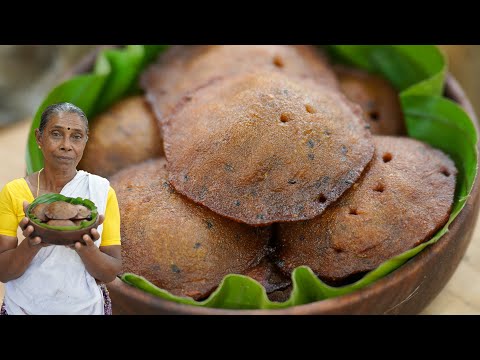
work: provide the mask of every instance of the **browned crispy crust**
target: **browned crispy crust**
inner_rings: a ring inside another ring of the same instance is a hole
[[[323,84],[338,88],[338,82],[325,56],[316,47],[300,45],[295,46],[289,45],[200,45],[196,46],[173,46],[159,58],[159,62],[150,66],[141,78],[141,85],[158,118],[162,120],[174,107],[177,102],[187,93],[209,82],[212,78],[223,77],[241,72],[257,70],[277,71],[290,76],[313,79]]]
[[[48,219],[45,214],[45,211],[49,204],[45,203],[39,203],[41,204],[36,205],[32,212],[35,216],[37,218],[41,221],[43,222],[48,221]]]
[[[123,271],[130,272],[143,276],[156,285],[180,296],[189,296],[195,299],[202,299],[212,292],[218,285],[224,276],[231,273],[243,274],[258,264],[268,251],[270,228],[254,228],[225,219],[177,194],[169,184],[167,178],[166,163],[164,159],[148,161],[122,170],[111,178],[111,184],[116,191],[122,220],[121,224]]]
[[[250,270],[244,274],[248,276],[257,281],[266,289],[267,294],[273,293],[285,289],[290,286],[291,282],[290,278],[286,276],[266,257],[255,267],[250,269]]]
[[[78,211],[77,215],[73,218],[76,220],[78,220],[85,219],[91,216],[91,210],[86,207],[82,205],[75,205]]]
[[[52,219],[47,222],[47,225],[54,226],[76,226],[76,223],[70,220],[66,219]]]
[[[348,192],[319,217],[309,221],[285,224],[279,224],[278,239],[280,246],[277,256],[277,263],[286,274],[290,274],[295,267],[307,264],[323,280],[332,284],[337,284],[354,275],[374,269],[384,261],[409,249],[431,238],[448,220],[453,201],[457,171],[453,162],[443,153],[413,139],[378,136],[374,138],[376,153],[363,176]]]
[[[381,77],[359,69],[342,66],[335,66],[335,71],[340,83],[340,87],[347,97],[352,101],[360,105],[365,113],[365,117],[370,125],[372,134],[381,135],[406,135],[406,129],[403,114],[398,94],[389,82]]]
[[[78,167],[92,173],[106,177],[129,165],[139,163],[147,159],[163,155],[163,143],[158,124],[148,104],[143,96],[133,96],[120,101],[114,105],[108,110],[93,119],[88,142],[81,161]]]
[[[64,201],[56,201],[49,204],[45,209],[45,216],[50,219],[61,220],[66,220],[74,218],[78,214],[78,210],[76,206],[71,204]]]
[[[171,183],[179,192],[223,216],[252,225],[267,225],[275,222],[304,220],[320,215],[324,209],[354,183],[373,156],[374,148],[359,106],[351,103],[339,92],[304,80],[297,81],[277,73],[247,73],[221,79],[199,90],[165,122],[163,129]]]

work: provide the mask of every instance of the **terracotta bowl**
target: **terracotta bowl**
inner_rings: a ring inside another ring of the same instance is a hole
[[[83,235],[90,234],[90,230],[95,227],[97,227],[98,222],[98,218],[93,224],[86,228],[78,230],[66,231],[61,231],[44,228],[35,223],[31,221],[28,223],[34,227],[33,236],[40,236],[43,242],[55,245],[71,245],[77,242],[85,243],[83,239]]]
[[[464,208],[450,226],[449,232],[436,243],[430,246],[399,268],[366,288],[344,296],[279,310],[230,310],[206,308],[179,304],[156,297],[126,284],[118,278],[107,285],[112,300],[113,314],[202,314],[207,315],[222,314],[249,315],[267,314],[416,314],[425,308],[440,292],[451,277],[465,253],[472,236],[479,209],[478,202],[480,193],[477,177],[471,194]],[[460,104],[473,120],[478,135],[479,131],[478,121],[472,106],[459,85],[453,77],[447,76],[445,95]],[[78,66],[71,71],[68,76],[91,70],[96,53],[82,60]]]
[[[367,287],[350,294],[330,299],[280,310],[230,310],[206,308],[180,304],[164,300],[144,292],[124,283],[118,278],[107,285],[111,296],[114,314],[192,314],[217,315],[233,314],[237,315],[248,314],[252,315],[265,314],[386,314],[416,314],[423,310],[438,294],[450,279],[465,253],[472,236],[479,209],[478,201],[480,195],[478,177],[474,184],[471,195],[464,208],[450,226],[449,232],[442,237],[438,242],[428,247],[398,269]],[[457,102],[465,109],[473,120],[477,133],[479,133],[478,121],[471,105],[460,86],[452,76],[448,76],[446,84],[445,95]]]
[[[97,227],[99,218],[98,216],[94,223],[88,227],[79,230],[63,231],[50,229],[43,227],[32,221],[28,215],[29,211],[27,211],[27,218],[29,218],[29,225],[31,225],[35,228],[32,236],[37,236],[41,237],[42,241],[49,244],[56,245],[71,245],[78,241],[84,244],[83,235],[90,234],[90,230],[95,227]]]

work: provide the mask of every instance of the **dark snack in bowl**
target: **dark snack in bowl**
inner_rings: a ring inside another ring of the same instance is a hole
[[[406,134],[406,129],[402,110],[398,94],[389,82],[382,77],[359,69],[336,65],[334,68],[339,80],[341,89],[350,100],[360,105],[364,111],[366,119],[369,123],[372,134],[381,135],[402,135]]]
[[[47,207],[49,204],[43,203],[36,205],[35,207],[32,211],[33,215],[38,219],[43,222],[49,221],[45,214],[45,211]]]
[[[56,201],[49,204],[45,209],[45,214],[48,219],[53,219],[64,220],[71,219],[77,216],[78,210],[76,206],[66,202],[62,201]]]
[[[68,226],[77,226],[73,221],[69,220],[50,220],[45,224],[52,226],[61,226],[59,227]]]
[[[291,283],[290,278],[279,271],[277,267],[266,256],[257,266],[249,270],[245,275],[248,276],[257,281],[263,286],[268,294],[281,290],[286,289]]]
[[[228,220],[190,201],[178,193],[169,185],[165,159],[154,159],[122,170],[111,177],[111,184],[116,189],[122,220],[121,224],[123,271],[143,276],[156,285],[176,295],[201,299],[207,296],[217,287],[224,276],[231,273],[244,274],[257,265],[267,253],[267,247],[270,235],[270,228],[254,228]]]
[[[86,207],[82,205],[75,205],[76,209],[77,207],[78,212],[77,214],[73,219],[77,220],[89,218],[91,215],[91,210]]]
[[[240,74],[216,81],[192,94],[192,98],[175,112],[163,126],[165,148],[170,174],[170,181],[177,191],[223,216],[252,225],[265,225],[277,222],[309,219],[319,215],[348,188],[354,183],[373,156],[374,147],[360,107],[350,102],[338,91],[303,80],[296,80],[277,73],[262,73]]]
[[[151,110],[143,96],[133,96],[118,102],[109,109],[95,118],[92,122],[90,135],[79,168],[89,172],[106,177],[129,165],[139,163],[147,159],[163,155],[163,145],[159,127]]]
[[[36,198],[29,206],[25,215],[29,220],[29,224],[33,226],[34,230],[31,237],[39,236],[45,243],[57,245],[71,245],[78,241],[84,244],[83,235],[90,234],[92,228],[97,228],[99,219],[98,216],[98,211],[94,203],[87,199],[65,197],[61,194],[51,193],[44,194]],[[79,209],[79,205],[84,206],[88,209],[89,214],[88,218],[75,220],[78,215]],[[35,214],[35,209],[44,207],[46,213],[43,220],[38,218]],[[60,218],[71,217],[68,219],[62,219]],[[47,214],[52,217],[48,218]]]
[[[279,250],[277,254],[277,263],[285,274],[290,274],[296,266],[307,265],[324,281],[331,284],[338,284],[354,275],[372,270],[385,261],[431,238],[448,221],[453,201],[457,171],[453,162],[444,153],[414,139],[376,136],[374,140],[376,151],[374,158],[360,180],[341,198],[327,209],[322,216],[308,221],[289,224],[279,224],[278,232]]]
[[[158,119],[162,120],[187,93],[196,89],[216,77],[230,75],[242,72],[255,70],[278,71],[289,76],[314,79],[320,83],[334,87],[338,87],[337,80],[325,56],[317,49],[311,46],[270,45],[199,45],[197,46],[174,46],[161,56],[158,63],[150,66],[141,78],[141,85],[146,92],[147,98],[152,105]]]

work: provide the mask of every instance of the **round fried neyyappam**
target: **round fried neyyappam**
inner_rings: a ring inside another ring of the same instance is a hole
[[[341,89],[350,100],[360,105],[364,111],[372,133],[378,135],[406,135],[406,130],[403,114],[398,94],[389,82],[385,79],[378,75],[371,74],[363,70],[341,66],[335,66],[335,71],[339,80]]]
[[[45,210],[49,204],[47,203],[42,203],[37,205],[36,205],[32,212],[36,217],[38,219],[43,222],[49,221],[45,214]]]
[[[91,210],[84,206],[77,204],[79,205],[75,205],[78,211],[77,215],[72,219],[76,220],[79,220],[89,218],[91,215]]]
[[[73,221],[66,219],[61,220],[59,219],[51,219],[53,220],[49,220],[46,224],[52,226],[76,226],[76,222],[75,224]]]
[[[172,185],[181,193],[223,216],[252,225],[265,225],[282,221],[295,221],[312,218],[321,214],[329,204],[335,200],[354,183],[373,156],[374,148],[359,106],[351,103],[340,93],[325,87],[303,81],[295,81],[278,73],[249,73],[234,76],[219,80],[193,94],[192,99],[172,115],[163,126],[165,148]]]
[[[71,204],[64,201],[56,201],[49,204],[45,209],[45,216],[50,219],[61,220],[66,220],[74,218],[78,214],[78,210],[76,206]]]
[[[289,45],[199,45],[197,46],[173,46],[159,58],[159,62],[150,66],[141,78],[141,85],[159,120],[161,120],[170,113],[183,96],[208,82],[212,79],[242,72],[262,69],[264,70],[277,71],[290,76],[313,79],[317,82],[338,88],[338,83],[334,73],[329,65],[325,56],[316,47],[299,45],[295,46]]]
[[[163,155],[163,142],[158,124],[148,104],[143,96],[133,96],[120,101],[114,105],[110,109],[93,119],[90,129],[89,140],[85,149],[79,168],[91,173],[106,177],[129,165],[142,162],[147,159]]]
[[[290,278],[286,276],[272,263],[268,257],[265,257],[256,267],[252,268],[247,272],[244,275],[248,276],[257,281],[263,286],[268,294],[283,290],[290,286],[291,282]]]
[[[373,138],[376,148],[375,155],[361,179],[337,202],[327,209],[322,216],[308,221],[288,224],[279,224],[278,239],[280,247],[277,254],[277,264],[288,275],[298,266],[307,265],[323,280],[332,284],[339,284],[357,275],[374,269],[383,262],[431,238],[448,221],[453,201],[457,171],[454,164],[444,153],[414,139],[377,136]]]
[[[111,184],[116,190],[122,220],[121,224],[123,271],[135,273],[144,277],[156,285],[167,290],[176,295],[189,296],[195,299],[201,299],[209,295],[218,285],[224,276],[231,273],[243,274],[258,264],[268,251],[270,228],[254,228],[225,219],[178,194],[168,183],[165,158],[148,161],[122,170],[111,178]]]

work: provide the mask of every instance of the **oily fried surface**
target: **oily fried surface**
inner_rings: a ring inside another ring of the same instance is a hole
[[[141,86],[146,92],[147,98],[152,105],[158,119],[162,120],[174,107],[186,93],[194,90],[216,77],[222,77],[242,72],[256,70],[265,70],[276,71],[290,76],[314,79],[320,83],[334,87],[338,86],[337,80],[324,55],[317,49],[311,46],[297,45],[198,45],[196,46],[173,46],[159,58],[159,62],[150,66],[141,78]]]
[[[248,73],[221,79],[199,90],[167,120],[163,127],[165,147],[172,185],[181,193],[194,201],[202,204],[219,214],[238,221],[253,225],[264,225],[282,221],[295,221],[312,218],[321,214],[329,204],[335,200],[355,182],[372,157],[374,149],[370,133],[365,126],[360,107],[349,102],[340,92],[302,80],[296,81],[277,73]]]
[[[198,299],[204,298],[216,288],[224,276],[230,273],[244,274],[251,268],[257,266],[266,253],[270,232],[269,228],[254,228],[225,219],[177,194],[167,181],[166,163],[164,159],[146,161],[123,170],[111,177],[111,185],[116,191],[120,208],[123,264],[123,271],[135,273],[144,277],[156,285],[180,296],[188,296]]]
[[[37,205],[36,205],[32,212],[39,220],[43,222],[48,221],[48,219],[45,214],[45,211],[49,204],[47,203],[41,203]]]
[[[45,216],[50,219],[61,220],[65,220],[74,218],[78,214],[78,210],[76,206],[66,202],[62,201],[56,201],[49,204],[45,209]]]
[[[149,106],[143,96],[133,96],[118,102],[91,122],[89,140],[78,168],[98,175],[106,177],[129,165],[139,163],[147,159],[163,155],[163,145],[159,127]]]
[[[74,219],[76,220],[85,219],[91,216],[91,210],[86,207],[82,205],[75,205],[76,209],[77,207],[78,212]]]
[[[390,258],[416,246],[432,237],[447,222],[452,206],[457,172],[453,162],[443,153],[413,139],[377,136],[373,138],[376,148],[375,155],[361,179],[337,202],[327,209],[322,216],[309,221],[279,225],[278,238],[280,245],[277,263],[286,274],[290,274],[293,269],[301,265],[308,265],[323,280],[329,283],[337,284],[353,275],[371,270]]]
[[[258,265],[251,269],[246,273],[244,275],[248,276],[262,284],[266,290],[267,294],[274,293],[278,292],[290,286],[291,282],[290,278],[286,276],[265,256]]]
[[[370,125],[372,134],[381,135],[402,135],[406,134],[406,130],[401,106],[398,95],[394,88],[383,78],[359,69],[350,68],[342,66],[335,66],[335,71],[338,77],[341,89],[350,100],[360,105],[365,113],[365,117]]]
[[[72,221],[67,219],[63,220],[57,220],[51,219],[53,220],[49,220],[46,224],[52,226],[77,226],[75,225],[77,224]]]

